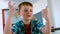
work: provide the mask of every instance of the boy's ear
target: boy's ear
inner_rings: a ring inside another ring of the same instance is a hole
[[[20,15],[20,11],[18,11],[17,14]]]

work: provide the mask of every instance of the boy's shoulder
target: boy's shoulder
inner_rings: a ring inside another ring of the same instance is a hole
[[[44,24],[42,23],[41,23],[37,20],[31,20],[31,25],[40,25],[40,26]],[[24,24],[22,20],[20,21],[18,21],[18,22],[13,25],[15,25],[19,27],[19,26],[23,26]]]
[[[14,25],[18,27],[23,24],[22,21],[19,21],[13,24]]]
[[[32,25],[33,24],[36,24],[41,23],[37,20],[31,20]],[[21,21],[16,22],[15,25],[22,25],[23,23],[22,19]]]
[[[31,20],[32,24],[40,24],[42,23],[37,20],[32,20],[32,22]]]

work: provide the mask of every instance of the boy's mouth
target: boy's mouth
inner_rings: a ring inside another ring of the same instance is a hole
[[[31,15],[26,15],[29,17],[31,17]]]

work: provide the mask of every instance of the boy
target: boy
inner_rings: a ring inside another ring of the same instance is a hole
[[[8,19],[5,26],[4,33],[5,34],[44,34],[42,33],[47,34],[47,32],[45,32],[44,28],[45,30],[45,26],[41,23],[37,21],[33,20],[32,21],[33,13],[33,5],[31,3],[27,2],[22,2],[21,5],[20,3],[18,7],[21,15],[23,18],[23,19],[12,26],[11,24],[13,23],[11,23],[13,14],[15,9],[14,9],[13,5],[10,4],[11,2],[10,0],[9,5],[9,9],[10,8]],[[44,27],[43,28],[43,26],[44,26]],[[11,27],[12,27],[12,28],[11,29]]]

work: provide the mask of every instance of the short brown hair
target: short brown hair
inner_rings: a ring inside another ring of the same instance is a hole
[[[20,12],[21,6],[23,6],[24,5],[33,7],[32,3],[28,2],[22,2],[22,4],[21,2],[18,6]]]

